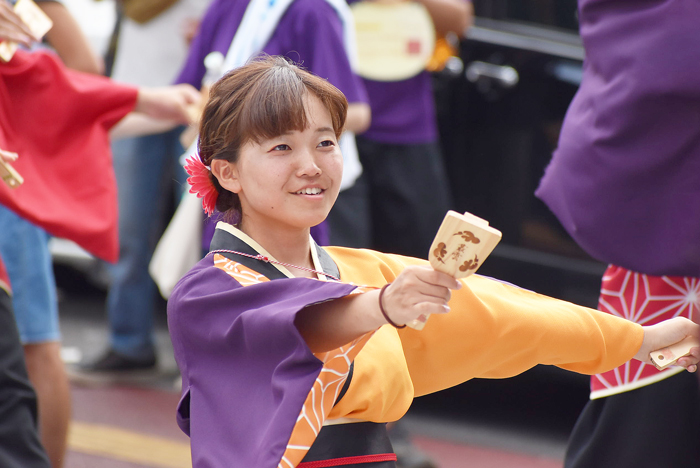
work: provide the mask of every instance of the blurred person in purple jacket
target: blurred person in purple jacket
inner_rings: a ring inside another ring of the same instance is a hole
[[[583,80],[565,118],[557,149],[536,193],[548,205],[572,237],[594,258],[610,264],[602,280],[599,309],[647,326],[678,315],[700,322],[700,47],[700,3],[692,0],[665,0],[650,2],[616,0],[579,0],[580,32],[586,52]],[[591,400],[580,416],[571,438],[564,466],[570,468],[667,466],[677,468],[700,467],[700,392],[697,379],[672,366],[660,371],[652,366],[630,362],[609,372],[591,377]]]
[[[358,150],[363,171],[355,186],[341,193],[329,217],[331,244],[360,248],[367,247],[387,252],[426,258],[431,243],[447,210],[451,208],[451,194],[439,142],[434,98],[430,73],[424,69],[416,75],[399,81],[379,81],[363,78],[372,112],[372,122],[368,130],[357,138]],[[420,0],[430,15],[438,37],[452,32],[458,37],[463,37],[473,18],[473,7],[471,2],[463,0]]]
[[[203,64],[208,54],[219,53],[226,58],[224,68],[213,79],[217,78],[232,65],[239,66],[246,60],[258,54],[278,55],[285,56],[309,71],[327,80],[343,92],[349,103],[346,131],[354,133],[362,133],[368,128],[371,118],[367,94],[361,80],[354,72],[354,50],[347,50],[355,45],[349,34],[354,34],[354,28],[347,28],[349,10],[344,0],[279,0],[270,2],[223,0],[214,0],[204,18],[191,47],[189,56],[177,81],[200,88],[204,81],[212,81],[211,71]],[[341,191],[353,185],[361,170],[353,135],[344,134],[342,141],[346,169]],[[208,250],[218,214],[205,221],[202,239],[204,252]],[[328,225],[324,222],[312,229],[312,234],[319,244],[326,245],[329,241]],[[254,19],[243,23],[246,11],[260,8],[264,10]],[[241,47],[240,42],[234,44],[237,35],[245,35],[253,43]]]

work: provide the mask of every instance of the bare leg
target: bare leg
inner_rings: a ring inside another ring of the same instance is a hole
[[[24,345],[25,357],[29,378],[37,393],[40,437],[51,462],[52,468],[62,468],[67,446],[67,436],[71,413],[70,386],[60,354],[60,342],[46,342]]]

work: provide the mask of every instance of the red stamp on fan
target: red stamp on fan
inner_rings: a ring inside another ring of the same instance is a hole
[[[413,39],[414,40],[409,40],[407,43],[407,53],[410,55],[416,55],[421,53],[421,44],[419,40]]]

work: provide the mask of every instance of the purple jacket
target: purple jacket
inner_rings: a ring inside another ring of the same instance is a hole
[[[700,277],[700,46],[700,2],[693,0],[634,1],[630,0],[580,0],[579,14],[581,34],[586,52],[583,81],[566,115],[557,149],[536,193],[551,209],[574,239],[591,255],[600,260],[646,274]]]
[[[352,72],[343,44],[342,24],[337,14],[325,0],[296,0],[288,8],[263,51],[270,55],[282,55],[300,64],[309,71],[327,80],[343,92],[350,103],[359,102],[369,102],[359,77]],[[203,61],[208,53],[216,51],[226,54],[248,4],[248,0],[214,0],[202,20],[198,34],[191,45],[188,57],[176,83],[188,83],[199,89],[206,70]]]

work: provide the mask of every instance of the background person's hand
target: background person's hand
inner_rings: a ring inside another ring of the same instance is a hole
[[[29,48],[32,43],[37,41],[28,27],[15,13],[9,3],[3,0],[0,0],[0,41],[6,40],[18,43]]]
[[[18,154],[13,152],[7,151],[0,149],[0,160],[5,161],[3,162],[10,163],[16,161],[18,157]]]
[[[171,121],[181,124],[187,125],[192,123],[192,113],[191,109],[198,106],[201,100],[201,94],[193,86],[186,84],[179,84],[173,86],[150,88],[139,88],[137,103],[135,110],[156,119]]]

